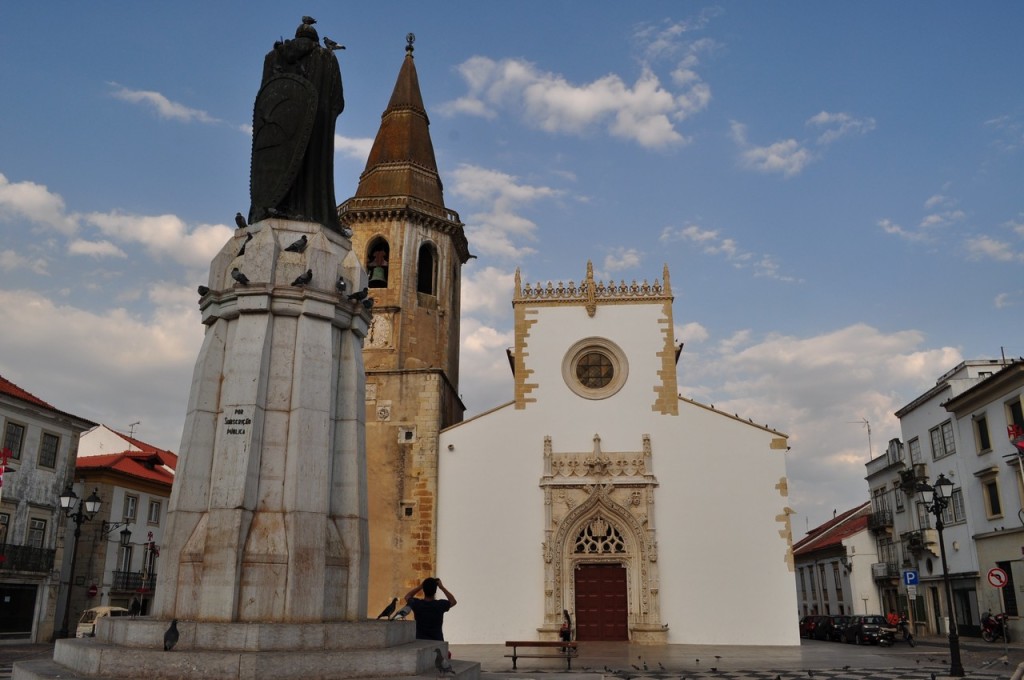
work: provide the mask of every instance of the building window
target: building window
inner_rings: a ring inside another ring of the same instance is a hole
[[[1007,574],[1007,582],[1001,590],[1004,601],[1004,611],[1010,616],[1019,616],[1019,612],[1016,597],[1016,591],[1014,584],[1012,562],[1007,561],[1003,562],[998,562],[995,564]]]
[[[20,424],[12,422],[7,422],[5,427],[3,447],[10,450],[12,459],[17,460],[21,459],[21,454],[25,431],[25,427]]]
[[[5,545],[7,542],[7,538],[10,515],[7,513],[0,513],[0,545]]]
[[[132,555],[133,551],[132,546],[119,547],[119,554],[118,558],[119,570],[125,572],[130,572],[131,570]]]
[[[1008,424],[1024,427],[1024,409],[1022,406],[1021,397],[1017,397],[1016,399],[1005,404]]]
[[[159,525],[161,510],[162,505],[160,501],[150,500],[147,519],[148,524]]]
[[[138,496],[126,495],[124,505],[124,510],[123,519],[127,521],[134,521],[137,516]]]
[[[436,295],[436,270],[437,261],[436,252],[432,244],[425,243],[420,246],[417,263],[417,292],[429,295]]]
[[[38,466],[55,469],[60,440],[58,436],[48,433],[43,433],[40,445],[39,458]]]
[[[805,574],[805,570],[802,566],[799,571],[800,581],[801,599],[806,601],[807,597],[806,583]]]
[[[29,525],[29,530],[27,546],[40,549],[44,547],[46,535],[46,520],[35,518],[30,518]]]
[[[623,538],[617,529],[601,517],[597,517],[592,520],[581,530],[576,539],[574,552],[578,554],[596,554],[625,553],[625,547]]]
[[[844,602],[844,596],[842,582],[840,575],[839,562],[837,561],[832,563],[833,578],[835,583],[836,601],[840,603]]]
[[[991,450],[991,444],[986,416],[983,414],[974,418],[973,422],[976,445],[978,453],[986,452]]]
[[[895,508],[897,512],[902,512],[904,509],[904,494],[898,487],[893,490],[895,501]]]
[[[1002,512],[997,479],[990,479],[983,482],[983,490],[985,501],[986,514],[989,519],[994,519],[1002,517]]]
[[[908,444],[910,450],[911,460],[913,464],[921,463],[922,461],[920,442],[918,438],[911,439]]]
[[[603,399],[612,396],[619,391],[624,384],[628,373],[628,365],[625,355],[617,345],[606,339],[592,337],[579,341],[570,348],[563,360],[562,368],[563,378],[571,390],[579,396],[589,399]]]
[[[377,238],[370,243],[367,249],[367,261],[368,287],[373,288],[388,288],[389,276],[389,244],[384,238]]]
[[[931,440],[933,459],[938,459],[946,456],[955,454],[956,450],[951,421],[946,421],[938,427],[934,428],[929,432]]]
[[[953,490],[949,503],[943,512],[943,520],[944,524],[949,524],[963,522],[966,518],[962,489],[957,488]]]

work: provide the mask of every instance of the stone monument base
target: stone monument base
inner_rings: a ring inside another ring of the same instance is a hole
[[[37,660],[15,663],[13,680],[77,680],[110,678],[236,680],[315,680],[367,678],[378,680],[416,677],[436,678],[435,649],[448,653],[447,643],[415,639],[415,623],[400,621],[380,621],[295,624],[178,622],[179,641],[172,651],[163,651],[163,636],[170,622],[148,618],[105,618],[98,621],[96,638],[57,640],[53,660]],[[451,661],[458,680],[479,680],[479,663],[455,660]]]

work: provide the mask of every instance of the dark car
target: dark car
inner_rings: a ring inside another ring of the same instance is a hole
[[[811,637],[818,640],[835,641],[840,641],[842,633],[851,617],[846,615],[829,615],[819,617],[815,624]]]
[[[819,615],[812,615],[801,618],[799,625],[800,636],[806,638],[816,638],[819,627],[825,624],[830,617]]]
[[[887,634],[888,624],[882,615],[851,616],[842,635],[843,641],[847,643],[864,644],[876,644]]]

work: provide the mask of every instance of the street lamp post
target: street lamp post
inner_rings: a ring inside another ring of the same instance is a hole
[[[965,673],[961,660],[958,631],[953,603],[952,592],[948,569],[943,533],[944,527],[942,516],[949,504],[954,482],[946,478],[944,474],[940,474],[933,486],[921,482],[919,490],[932,493],[931,503],[926,503],[925,508],[935,517],[940,547],[944,584],[949,621],[950,675],[956,677],[963,677]]]
[[[71,604],[71,598],[77,552],[77,546],[81,533],[81,525],[85,522],[92,519],[99,511],[102,503],[96,490],[86,499],[80,500],[70,484],[60,496],[60,506],[66,516],[74,522],[75,527],[71,561],[62,627],[57,636],[63,638],[68,637],[69,620]]]

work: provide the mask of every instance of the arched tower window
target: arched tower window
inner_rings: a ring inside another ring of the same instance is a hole
[[[578,534],[576,538],[574,552],[578,554],[616,554],[625,552],[625,542],[619,530],[602,518],[598,516],[585,525]]]
[[[431,295],[436,295],[437,268],[437,253],[432,243],[425,243],[420,246],[417,263],[417,292]]]
[[[369,279],[368,286],[372,288],[386,288],[388,284],[389,259],[390,253],[389,245],[386,239],[378,237],[370,242],[367,249],[366,266]]]

